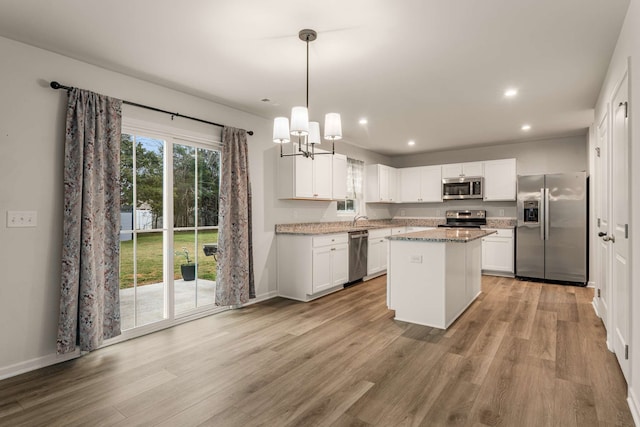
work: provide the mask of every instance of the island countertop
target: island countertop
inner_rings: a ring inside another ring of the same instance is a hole
[[[492,230],[478,229],[463,229],[437,228],[437,229],[400,234],[387,237],[387,239],[394,241],[414,241],[437,242],[449,242],[464,243],[485,237],[496,232]]]

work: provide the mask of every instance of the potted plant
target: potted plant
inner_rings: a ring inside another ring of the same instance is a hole
[[[181,274],[184,281],[194,281],[196,274],[196,264],[191,261],[188,249],[184,246],[181,251],[174,252],[175,254],[180,256],[184,256],[186,260],[186,263],[181,264]]]

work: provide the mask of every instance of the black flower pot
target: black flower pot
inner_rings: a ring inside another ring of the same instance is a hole
[[[191,281],[195,280],[196,270],[196,265],[194,264],[182,264],[181,267],[181,271],[182,277],[184,281]]]

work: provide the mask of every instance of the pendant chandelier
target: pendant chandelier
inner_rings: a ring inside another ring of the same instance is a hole
[[[339,113],[328,113],[325,115],[324,132],[324,139],[332,141],[332,152],[326,152],[316,153],[314,148],[316,144],[320,144],[320,126],[319,122],[309,121],[308,106],[309,108],[309,42],[316,40],[317,35],[316,31],[309,29],[304,29],[299,32],[299,38],[306,43],[306,106],[296,106],[292,108],[291,115],[291,121],[286,117],[278,117],[274,118],[273,139],[274,142],[280,144],[280,156],[302,156],[313,159],[315,155],[326,154],[335,154],[335,141],[342,138],[341,118]],[[293,153],[284,155],[282,145],[290,142],[292,136],[297,137],[297,142],[293,144]]]

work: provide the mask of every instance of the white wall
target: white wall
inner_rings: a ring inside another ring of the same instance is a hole
[[[640,191],[640,108],[636,107],[640,101],[640,5],[638,0],[630,1],[630,6],[613,55],[609,67],[607,75],[602,87],[596,107],[595,121],[596,125],[602,116],[613,93],[615,85],[620,81],[627,66],[628,58],[632,58],[629,77],[630,89],[630,96],[631,166],[630,170],[631,200],[631,217],[630,221],[631,239],[631,299],[630,303],[631,323],[631,340],[630,344],[631,374],[629,384],[629,403],[636,424],[640,426]]]
[[[517,158],[517,174],[522,175],[529,175],[583,171],[587,170],[587,130],[585,129],[584,135],[568,137],[543,139],[517,143],[499,144],[474,148],[461,149],[424,153],[393,158],[395,167],[405,167],[491,160],[507,158]]]
[[[6,39],[0,37],[0,73],[4,82],[0,90],[0,221],[0,325],[0,375],[10,375],[12,371],[40,365],[55,361],[56,336],[58,315],[62,210],[64,123],[67,97],[64,91],[50,89],[48,85],[51,80],[120,98],[254,131],[255,135],[249,137],[250,170],[253,192],[255,273],[258,298],[273,295],[276,289],[276,266],[274,234],[275,223],[292,222],[291,207],[301,210],[300,220],[335,220],[335,203],[279,201],[275,199],[276,166],[277,155],[271,138],[272,126],[271,121],[218,104]],[[171,126],[219,135],[221,129],[182,119],[171,121],[170,116],[125,106],[123,114],[141,117]],[[6,228],[5,212],[13,210],[35,210],[38,214],[38,226],[34,228]],[[369,162],[388,162],[387,158],[337,142],[337,150]],[[389,217],[386,209],[372,209],[372,216]]]

